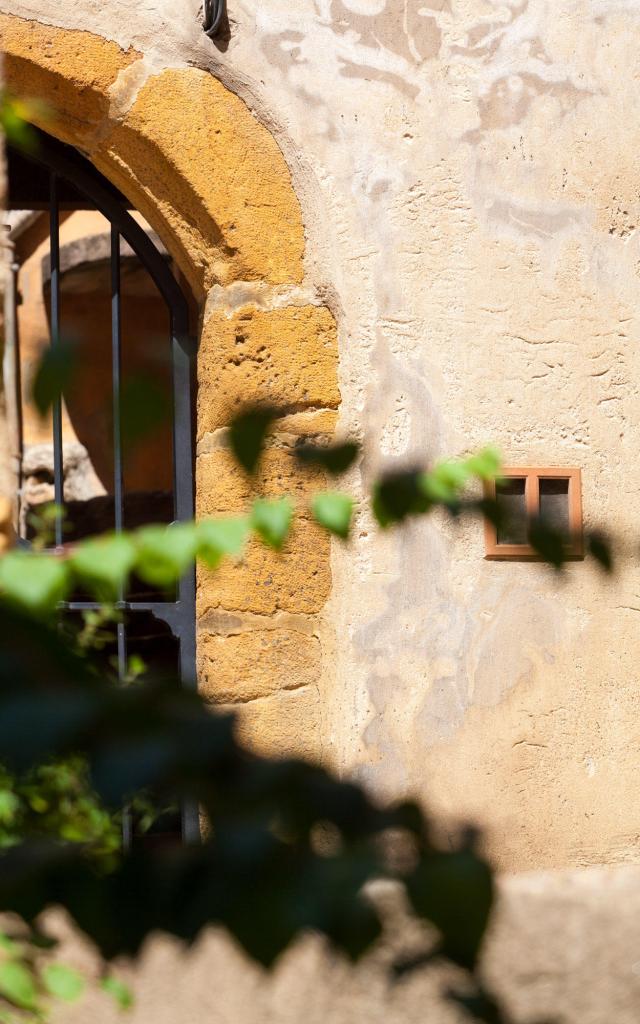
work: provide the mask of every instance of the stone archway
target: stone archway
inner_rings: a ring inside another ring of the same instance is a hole
[[[5,84],[12,94],[38,101],[33,120],[48,132],[80,149],[133,203],[162,238],[200,302],[196,494],[199,515],[234,512],[244,508],[255,490],[294,495],[300,514],[287,551],[281,556],[254,545],[241,565],[200,574],[198,589],[199,672],[202,690],[215,704],[245,707],[242,722],[246,737],[263,752],[317,754],[320,748],[321,674],[322,651],[317,618],[330,591],[329,541],[309,519],[307,497],[323,480],[298,476],[287,449],[299,437],[331,434],[339,402],[336,327],[329,309],[295,297],[304,276],[304,233],[301,212],[286,162],[273,137],[235,94],[206,72],[188,67],[152,73],[141,54],[88,32],[58,28],[10,15],[0,15]],[[250,483],[230,460],[221,431],[242,402],[272,401],[286,410],[263,460],[261,479]]]

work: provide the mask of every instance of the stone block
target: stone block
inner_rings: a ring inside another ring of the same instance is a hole
[[[312,522],[301,519],[296,521],[288,541],[281,552],[276,552],[256,540],[248,545],[244,558],[237,563],[227,559],[214,571],[199,567],[197,602],[199,617],[211,609],[219,608],[231,611],[240,611],[268,614],[283,611],[311,614],[318,612],[327,600],[331,588],[330,539],[326,532]]]
[[[164,239],[170,245],[167,229],[174,234],[176,257],[193,286],[201,294],[215,284],[241,280],[263,280],[272,284],[301,282],[304,238],[300,207],[292,187],[289,170],[276,141],[247,108],[244,102],[207,72],[185,68],[169,69],[147,80],[125,118],[113,130],[101,149],[111,176],[136,203],[142,214],[162,212],[165,222]]]
[[[198,517],[245,513],[253,499],[259,496],[274,498],[289,496],[295,503],[298,515],[307,515],[309,501],[312,494],[326,487],[326,478],[323,472],[312,468],[300,468],[289,449],[273,447],[264,450],[256,475],[250,476],[241,469],[229,450],[222,448],[200,456],[197,461],[197,511]]]
[[[198,436],[226,425],[243,405],[262,402],[271,403],[293,413],[316,407],[333,409],[340,404],[340,395],[337,376],[338,358],[336,327],[332,314],[325,307],[303,306],[266,311],[245,307],[230,317],[221,312],[210,315],[203,328],[199,357]]]
[[[200,635],[198,641],[198,675],[200,691],[206,699],[218,704],[241,704],[267,698],[280,691],[299,691],[304,688],[317,685],[321,669],[321,649],[319,639],[291,629],[278,628],[250,631],[230,636]]]
[[[10,15],[0,14],[0,37],[4,60],[4,80],[6,88],[18,98],[34,101],[34,119],[41,127],[65,141],[80,146],[85,150],[99,127],[108,117],[110,104],[109,90],[120,72],[143,56],[132,48],[125,51],[115,43],[86,31],[66,30]]]
[[[322,737],[321,728],[322,703],[319,689],[307,687],[299,690],[280,690],[263,700],[259,700],[239,710],[236,731],[239,742],[254,752],[262,756],[277,758],[300,757],[317,763],[321,762]]]

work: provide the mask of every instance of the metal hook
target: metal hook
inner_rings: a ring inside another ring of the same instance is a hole
[[[203,29],[209,38],[214,38],[217,34],[220,28],[226,12],[226,0],[204,0],[204,10]]]

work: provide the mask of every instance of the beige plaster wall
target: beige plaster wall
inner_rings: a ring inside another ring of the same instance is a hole
[[[355,967],[327,948],[318,937],[305,937],[283,955],[270,973],[257,967],[220,931],[211,929],[187,952],[175,941],[158,937],[149,940],[134,970],[118,964],[119,975],[129,980],[136,999],[127,1024],[291,1024],[326,1024],[468,1024],[472,1017],[445,996],[453,988],[463,992],[469,980],[435,962],[396,979],[391,965],[427,951],[431,939],[407,916],[391,887],[380,886],[375,890],[376,901],[385,914],[386,932],[383,940]],[[636,865],[612,868],[594,867],[580,871],[538,872],[501,879],[498,889],[495,913],[483,951],[479,973],[498,998],[511,1024],[613,1024],[636,1024],[640,989],[639,939],[640,871]],[[94,984],[79,1003],[55,1010],[53,1024],[116,1024],[123,1018]],[[55,921],[64,943],[60,954],[95,979],[99,969],[95,955]]]
[[[276,265],[264,287],[216,277],[217,242],[203,252],[200,279],[211,313],[233,317],[238,306],[328,305],[339,323],[341,430],[366,437],[366,456],[347,481],[359,495],[388,459],[457,454],[493,440],[512,464],[582,466],[586,524],[605,524],[630,540],[638,534],[638,288],[640,276],[638,146],[640,6],[632,0],[307,0],[230,0],[231,38],[221,45],[207,41],[198,24],[198,0],[157,0],[143,6],[133,0],[0,0],[0,11],[101,35],[136,56],[109,84],[110,114],[116,120],[161,69],[198,67],[237,92],[274,135],[289,165],[307,233],[304,278],[287,293]],[[331,586],[319,567],[310,600],[249,606],[230,577],[224,613],[204,602],[211,637],[231,635],[243,658],[265,665],[267,633],[291,656],[309,646],[298,692],[281,685],[250,691],[249,733],[273,747],[308,750],[387,795],[416,793],[452,820],[469,817],[487,829],[489,850],[508,869],[637,860],[640,850],[640,809],[637,802],[639,703],[636,672],[640,582],[631,566],[610,582],[578,563],[559,582],[539,565],[486,563],[481,527],[429,522],[381,537],[363,505],[350,546],[333,546]],[[201,438],[201,507],[216,505],[216,445],[209,435]],[[168,128],[188,108],[190,91],[180,86],[167,110]],[[202,151],[190,149],[188,161],[209,160],[215,142],[203,135]],[[209,638],[201,656],[216,664],[217,644]],[[180,132],[175,132],[175,174],[181,173]],[[292,587],[304,591],[303,561]],[[319,392],[314,408],[336,405]],[[278,224],[269,243],[279,255]],[[217,368],[205,360],[207,386]]]

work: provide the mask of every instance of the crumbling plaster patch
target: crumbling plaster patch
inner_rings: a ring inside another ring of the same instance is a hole
[[[367,439],[362,463],[346,479],[360,497],[388,458],[455,454],[494,440],[512,463],[582,465],[586,523],[604,522],[627,538],[638,533],[638,366],[639,192],[636,168],[640,90],[635,71],[640,35],[637,3],[584,0],[561,6],[546,0],[435,0],[420,7],[396,0],[274,0],[268,5],[232,0],[232,35],[226,50],[206,41],[197,25],[197,0],[178,8],[170,1],[106,3],[0,0],[0,9],[89,30],[143,53],[152,72],[194,65],[232,86],[276,137],[288,164],[302,211],[307,242],[302,287],[312,300],[325,295],[339,320],[341,427]],[[630,570],[609,583],[581,564],[572,566],[563,582],[535,565],[486,564],[478,527],[437,521],[380,537],[362,504],[350,548],[334,547],[332,595],[316,626],[323,645],[322,714],[310,716],[322,731],[324,756],[383,790],[415,792],[453,819],[464,815],[490,827],[490,847],[503,865],[523,867],[637,858],[640,814],[636,809],[638,695],[636,689],[638,583]],[[228,614],[290,614],[263,586],[253,610],[228,578]],[[209,304],[233,315],[242,303],[229,289],[214,292]],[[311,610],[323,604],[327,578],[321,573],[303,596]],[[120,95],[134,101],[138,83],[129,70],[120,75]]]

